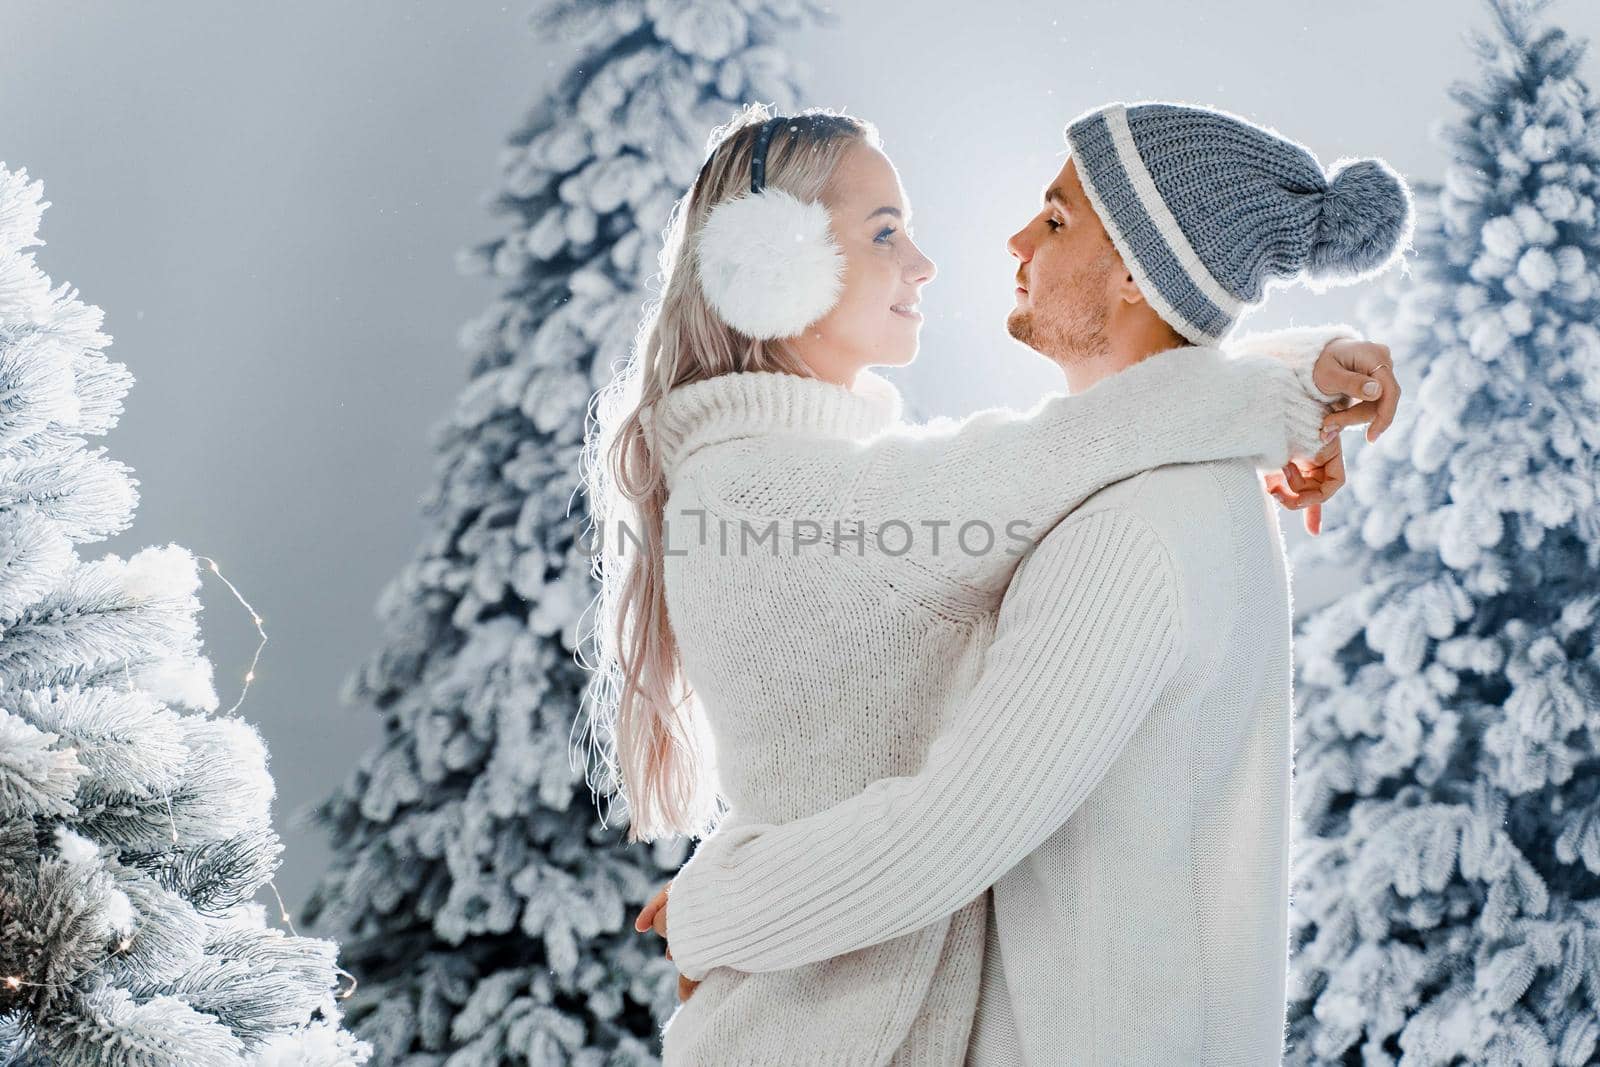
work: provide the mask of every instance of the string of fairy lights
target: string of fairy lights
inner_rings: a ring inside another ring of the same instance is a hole
[[[237,589],[222,573],[215,560],[208,556],[196,555],[228,588],[249,613],[260,638],[250,664],[243,677],[244,684],[237,700],[222,715],[231,716],[240,707],[254,678],[261,651],[267,640],[262,618]],[[131,947],[132,938],[122,938],[112,953],[91,967],[64,981],[52,983],[33,982],[16,975],[0,977],[0,985],[12,990],[17,990],[24,986],[39,988],[62,988],[75,983],[91,974]],[[299,936],[274,881],[269,879],[268,885],[277,901],[280,921],[287,924],[291,936]],[[335,964],[334,971],[350,981],[350,987],[335,994],[339,999],[347,999],[354,994],[357,984],[354,975]],[[175,845],[178,841],[170,794],[163,795],[168,816],[170,839]],[[133,684],[124,657],[123,666],[127,687],[132,690]]]

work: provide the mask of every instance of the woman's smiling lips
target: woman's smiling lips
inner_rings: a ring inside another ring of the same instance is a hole
[[[919,311],[917,311],[914,303],[892,305],[890,310],[898,316],[915,321],[921,321],[922,317]]]

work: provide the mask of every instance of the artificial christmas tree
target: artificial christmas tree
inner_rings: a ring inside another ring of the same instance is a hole
[[[39,244],[43,184],[0,164],[0,535],[0,1065],[94,1067],[288,1067],[345,1067],[366,1062],[370,1049],[339,1028],[334,943],[270,929],[253,897],[276,871],[282,846],[271,825],[272,784],[260,735],[230,709],[219,715],[210,662],[200,653],[196,559],[177,544],[83,562],[74,548],[128,528],[138,499],[129,468],[84,447],[84,435],[105,434],[116,424],[132,375],[100,352],[112,339],[98,330],[104,315],[64,285],[54,288],[25,249]]]
[[[1481,80],[1451,93],[1465,112],[1449,132],[1454,156],[1441,185],[1420,190],[1414,273],[1391,283],[1381,316],[1366,332],[1391,339],[1398,372],[1414,383],[1399,422],[1352,466],[1353,515],[1337,508],[1315,553],[1351,567],[1358,587],[1305,621],[1299,639],[1293,935],[1286,1063],[1576,1065],[1600,1061],[1600,410],[1600,242],[1600,129],[1595,98],[1579,76],[1584,45],[1540,23],[1545,4],[1493,0],[1494,36],[1480,38]]]
[[[512,219],[506,234],[467,253],[464,265],[500,278],[505,291],[463,334],[473,358],[468,385],[433,439],[441,461],[426,507],[430,532],[417,557],[381,594],[386,645],[346,686],[345,700],[369,704],[384,717],[385,737],[314,816],[330,832],[339,856],[307,905],[308,916],[344,936],[344,962],[360,982],[348,1016],[385,1064],[645,1064],[658,1062],[659,1032],[677,1003],[676,971],[657,940],[633,932],[631,918],[686,858],[687,839],[624,845],[624,826],[597,813],[594,792],[613,793],[615,781],[589,780],[572,744],[588,675],[576,658],[581,619],[598,591],[579,489],[586,416],[592,396],[631,351],[670,211],[701,167],[708,134],[750,100],[794,102],[791,64],[775,40],[818,15],[807,0],[590,1],[542,6],[536,28],[572,51],[572,67],[509,142],[493,207]]]

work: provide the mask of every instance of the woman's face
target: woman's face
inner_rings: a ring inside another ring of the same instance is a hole
[[[849,383],[860,369],[870,365],[904,365],[915,359],[922,316],[916,308],[922,286],[932,279],[936,269],[911,238],[909,227],[911,213],[894,167],[880,150],[859,142],[847,151],[821,200],[830,212],[832,234],[846,261],[842,290],[834,308],[793,341],[796,349],[809,366],[822,377]]]

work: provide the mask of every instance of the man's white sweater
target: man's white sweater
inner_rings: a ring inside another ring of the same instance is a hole
[[[669,485],[666,596],[686,675],[714,739],[719,785],[731,812],[673,881],[668,908],[669,941],[679,970],[703,983],[670,1020],[663,1039],[666,1064],[962,1064],[971,1038],[986,1048],[1051,1040],[1033,1017],[1053,1012],[1065,975],[1030,973],[1023,955],[1007,988],[1038,981],[1041,1012],[1010,996],[1015,1023],[995,1012],[998,967],[985,968],[987,889],[1056,831],[1082,798],[1060,775],[1074,757],[1075,780],[1097,779],[1128,734],[1095,709],[1090,739],[1025,733],[1076,710],[1070,694],[1097,694],[1111,707],[1148,707],[1180,659],[1174,571],[1149,529],[1093,522],[1101,549],[1051,548],[1124,588],[1099,587],[1088,605],[1066,598],[1077,612],[1129,599],[1136,622],[1087,628],[1075,614],[1053,614],[1027,638],[1056,659],[1007,660],[989,647],[1018,557],[1098,489],[1160,465],[1227,458],[1256,487],[1255,469],[1314,451],[1325,398],[1310,389],[1310,365],[1326,340],[1351,331],[1332,326],[1264,335],[1239,346],[1288,357],[1233,359],[1212,348],[1185,348],[1153,357],[1076,396],[1053,396],[1023,415],[1002,409],[910,429],[898,423],[898,397],[886,381],[864,371],[855,390],[784,374],[738,373],[677,388],[658,404],[653,420]],[[997,939],[1059,937],[1053,923],[1007,910],[996,887]],[[1140,922],[1140,900],[1128,897],[1117,928]],[[1079,658],[1087,647],[1103,659],[1104,677]],[[1124,832],[1171,832],[1130,819]],[[1097,977],[1109,960],[1076,962]],[[1058,585],[1025,603],[1067,595]]]

